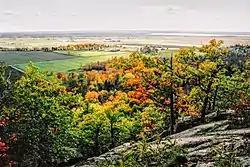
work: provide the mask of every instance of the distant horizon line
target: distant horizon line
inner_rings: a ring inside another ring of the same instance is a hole
[[[10,33],[59,33],[72,32],[72,33],[76,32],[80,33],[89,32],[125,32],[135,32],[139,33],[148,32],[168,33],[206,33],[210,34],[215,33],[239,33],[241,34],[248,33],[246,34],[250,33],[250,31],[221,31],[203,30],[155,30],[137,29],[133,29],[115,30],[111,30],[113,29],[107,30],[92,30],[88,29],[90,30],[36,30],[18,31],[0,31],[1,34]]]

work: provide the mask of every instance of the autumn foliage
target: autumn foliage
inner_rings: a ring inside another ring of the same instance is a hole
[[[146,56],[136,52],[127,57],[115,58],[106,62],[96,63],[82,67],[82,71],[68,74],[62,73],[46,78],[46,74],[41,74],[32,66],[27,68],[26,75],[13,86],[14,92],[13,96],[16,101],[12,106],[5,102],[1,109],[8,114],[14,113],[18,116],[14,123],[5,115],[1,114],[0,127],[2,129],[11,127],[12,133],[0,138],[0,154],[4,162],[12,162],[13,158],[8,160],[8,151],[13,146],[17,146],[13,142],[22,142],[25,147],[31,143],[37,147],[32,148],[35,153],[45,159],[42,163],[55,165],[54,159],[65,159],[74,157],[76,153],[70,147],[77,147],[85,158],[99,155],[113,148],[126,142],[132,142],[145,138],[149,138],[164,131],[168,134],[173,133],[173,125],[181,118],[185,116],[198,117],[201,123],[205,122],[205,115],[215,111],[231,109],[249,111],[249,70],[248,72],[250,50],[248,46],[239,46],[227,48],[222,46],[222,41],[211,40],[210,43],[199,48],[182,49],[170,57],[164,57]],[[82,45],[70,45],[56,48],[60,50],[79,50],[92,48],[101,48],[106,46],[89,44]],[[40,162],[39,158],[34,157],[32,152],[22,153],[23,157],[30,156]],[[21,140],[32,134],[36,137],[29,137],[28,144]],[[237,62],[233,61],[238,55],[243,61]],[[26,131],[26,125],[32,126],[32,131]],[[52,147],[53,151],[47,148],[42,141]],[[54,158],[47,157],[46,150],[50,150],[49,154]],[[244,48],[244,56],[238,50]],[[1,87],[8,83],[3,80]],[[23,159],[17,163],[24,163]]]

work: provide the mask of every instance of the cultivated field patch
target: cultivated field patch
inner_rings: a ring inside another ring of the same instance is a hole
[[[125,56],[129,54],[128,52],[113,52],[97,51],[55,51],[55,53],[57,53],[67,55],[75,56],[86,57],[90,57],[95,56],[93,57],[100,56]]]
[[[38,62],[56,60],[61,60],[70,59],[74,58],[74,57],[57,53],[49,52],[29,52],[5,51],[0,51],[0,61],[2,61],[10,65],[21,64],[25,64],[31,61],[34,62]]]
[[[118,57],[127,56],[131,53],[125,52],[115,52],[117,53],[111,52],[80,52],[79,50],[79,54],[81,55],[76,56],[70,55],[72,56],[64,55],[72,58],[68,59],[59,59],[55,60],[45,61],[34,62],[34,65],[38,67],[40,69],[45,69],[50,71],[59,72],[65,72],[78,71],[81,66],[97,62],[99,61],[100,62],[108,60],[114,57]],[[21,69],[24,70],[26,66],[27,63],[21,63],[19,64],[15,64],[16,67]],[[65,54],[68,52],[66,51],[64,54]],[[75,53],[78,51],[74,51]],[[61,54],[57,53],[55,54],[59,54],[60,55]],[[62,53],[64,52],[59,52]]]

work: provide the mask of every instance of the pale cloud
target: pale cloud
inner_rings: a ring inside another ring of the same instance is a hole
[[[2,24],[7,22],[9,21],[5,18],[0,18],[0,21]]]
[[[173,5],[161,5],[161,6],[156,5],[154,6],[142,6],[142,10],[146,12],[154,13],[169,14],[177,14],[181,12],[183,10],[185,10],[179,6]]]
[[[177,14],[181,12],[182,11],[180,10],[185,10],[180,8],[182,7],[179,6],[169,5],[167,7],[166,5],[167,11],[169,14]]]
[[[78,15],[77,14],[77,13],[71,13],[70,17],[71,16],[73,17]]]
[[[128,29],[161,30],[188,30],[193,31],[197,30],[212,31],[250,31],[250,0],[177,0],[90,0],[92,1],[84,0],[0,0],[0,27],[0,31],[13,31],[46,30],[70,30],[74,29],[83,30],[115,30]]]
[[[5,12],[4,10],[2,14],[5,16],[10,16],[14,15],[14,12],[10,10],[5,10]]]
[[[35,16],[36,14],[36,17],[39,17],[41,14],[41,12],[37,11],[39,12],[36,12]]]
[[[193,9],[188,9],[186,10],[187,14],[195,14],[197,12]]]

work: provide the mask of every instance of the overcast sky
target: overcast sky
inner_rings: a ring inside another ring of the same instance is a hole
[[[21,31],[78,30],[164,30],[171,30],[194,31],[198,30],[205,31],[246,31],[250,32],[250,0],[0,0],[0,31]]]

